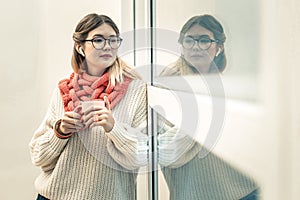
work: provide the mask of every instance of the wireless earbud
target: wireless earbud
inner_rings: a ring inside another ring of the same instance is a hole
[[[221,48],[218,48],[218,50],[216,54],[216,58],[221,52]]]
[[[84,52],[81,46],[79,49],[81,55],[84,56],[85,56]]]

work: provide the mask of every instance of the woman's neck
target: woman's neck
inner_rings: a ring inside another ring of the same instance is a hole
[[[105,70],[100,71],[96,70],[92,70],[88,69],[87,71],[87,75],[88,74],[92,76],[98,76],[99,77],[103,75],[105,71]]]

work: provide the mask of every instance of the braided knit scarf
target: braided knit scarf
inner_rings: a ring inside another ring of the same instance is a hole
[[[80,107],[82,101],[99,100],[103,100],[104,96],[107,96],[110,103],[110,107],[113,108],[122,98],[125,94],[131,79],[124,75],[124,80],[121,84],[117,82],[116,86],[111,86],[109,83],[109,76],[108,72],[104,73],[101,77],[92,76],[84,72],[79,74],[76,73],[72,73],[69,79],[65,79],[61,80],[58,84],[63,101],[64,105],[64,109],[66,112],[69,111],[81,112],[81,105]]]

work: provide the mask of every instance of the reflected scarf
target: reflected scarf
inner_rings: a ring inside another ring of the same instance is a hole
[[[204,74],[202,73],[194,67],[181,56],[176,62],[172,63],[165,68],[160,74],[160,76],[180,76],[191,75],[195,75]],[[217,67],[213,61],[208,72],[209,73],[218,73],[219,71]]]
[[[161,72],[160,76],[179,76],[190,75],[196,74],[200,73],[183,58],[181,56],[177,61],[169,65]]]
[[[92,76],[84,72],[79,74],[75,73],[72,73],[69,79],[61,80],[58,84],[63,101],[65,112],[70,111],[81,112],[81,107],[80,105],[82,101],[97,100],[103,100],[104,96],[107,96],[110,103],[111,109],[120,101],[125,94],[128,87],[132,79],[124,75],[124,81],[121,83],[117,83],[115,87],[109,84],[109,76],[108,72],[104,73],[101,77],[96,76]]]

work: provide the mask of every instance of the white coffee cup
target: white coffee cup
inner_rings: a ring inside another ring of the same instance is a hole
[[[99,106],[104,107],[105,105],[104,101],[102,100],[90,100],[92,101],[87,101],[81,102],[82,106],[82,112],[84,113],[88,108],[92,106],[92,107]]]

